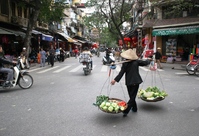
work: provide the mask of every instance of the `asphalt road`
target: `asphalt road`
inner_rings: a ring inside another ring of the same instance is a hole
[[[103,112],[93,105],[97,96],[101,94],[109,95],[109,97],[119,98],[127,101],[128,97],[124,83],[124,78],[113,86],[110,86],[110,81],[118,72],[120,66],[118,65],[118,69],[111,71],[111,75],[108,77],[109,67],[103,66],[101,61],[102,53],[99,58],[95,56],[93,59],[94,68],[91,74],[87,76],[84,75],[81,66],[76,59],[72,57],[61,63],[56,62],[54,68],[47,65],[43,68],[41,68],[37,65],[29,69],[30,73],[34,79],[34,85],[29,90],[23,90],[18,87],[10,90],[4,90],[0,89],[0,136],[85,136],[168,136],[199,136],[199,98],[198,100],[199,93],[198,89],[199,78],[195,76],[190,76],[181,68],[181,64],[171,64],[163,63],[164,68],[155,72],[147,71],[148,67],[140,68],[141,75],[144,81],[140,86],[140,88],[145,88],[149,86],[157,86],[167,92],[169,96],[165,98],[165,100],[158,102],[147,102],[137,99],[138,107],[138,113],[129,113],[127,117],[123,118],[121,113],[117,114],[112,114]]]

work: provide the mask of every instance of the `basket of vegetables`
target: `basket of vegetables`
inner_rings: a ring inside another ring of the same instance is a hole
[[[123,111],[127,108],[127,106],[126,102],[120,99],[116,98],[108,98],[110,97],[103,95],[99,95],[101,96],[97,96],[96,100],[96,104],[95,102],[94,105],[99,107],[100,110],[107,113],[111,113],[115,114],[119,113]]]
[[[165,91],[161,91],[159,88],[155,86],[156,87],[149,87],[145,90],[141,89],[138,91],[138,97],[142,99],[143,101],[150,102],[155,102],[164,100],[167,95],[168,97],[168,95]]]

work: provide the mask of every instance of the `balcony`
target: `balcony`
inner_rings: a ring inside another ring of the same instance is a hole
[[[14,16],[12,16],[11,19],[11,23],[15,24],[25,27],[29,26],[28,25],[28,20],[29,19],[20,17]]]
[[[37,21],[36,23],[36,27],[39,28],[48,30],[48,24],[41,22]]]

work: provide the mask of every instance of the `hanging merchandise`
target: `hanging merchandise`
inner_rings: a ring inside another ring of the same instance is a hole
[[[149,102],[155,102],[159,101],[164,100],[167,95],[168,97],[168,95],[164,90],[164,86],[160,75],[158,70],[157,69],[157,63],[154,62],[154,60],[152,61],[151,62],[149,66],[149,71],[150,71],[152,76],[151,81],[151,86],[147,87],[144,91],[143,87],[143,85],[141,89],[139,89],[138,94],[138,98],[140,98],[144,101]],[[158,76],[159,74],[161,85],[162,83],[163,90],[162,90],[158,87],[156,85],[156,72],[158,72]],[[144,86],[144,83],[148,74],[148,71],[145,78],[145,79],[143,83]]]
[[[106,113],[110,113],[115,114],[119,113],[123,111],[127,108],[127,103],[123,100],[116,98],[111,98],[109,97],[111,89],[110,84],[109,82],[108,84],[107,91],[107,95],[102,95],[102,91],[104,88],[104,87],[107,83],[107,81],[110,81],[111,75],[112,70],[115,70],[116,69],[116,65],[112,64],[114,65],[111,65],[109,71],[107,80],[104,82],[106,83],[104,83],[99,96],[96,97],[96,103],[93,103],[93,105],[97,106],[100,110]],[[123,93],[124,95],[124,90]]]

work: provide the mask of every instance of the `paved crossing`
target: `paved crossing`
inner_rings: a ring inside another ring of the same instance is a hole
[[[75,72],[82,71],[82,65],[59,65],[52,67],[51,67],[47,65],[46,67],[36,67],[38,66],[33,67],[27,71],[32,72],[40,74],[49,72],[54,73],[59,73],[63,71],[67,71],[72,73]],[[103,72],[107,72],[109,70],[109,66],[103,65],[93,65],[93,69],[94,71]],[[140,70],[145,71],[149,71],[151,70],[147,67],[140,67]],[[120,71],[121,67],[122,66],[118,65],[117,66],[115,70],[118,72]],[[162,69],[156,69],[160,72],[165,71]]]

